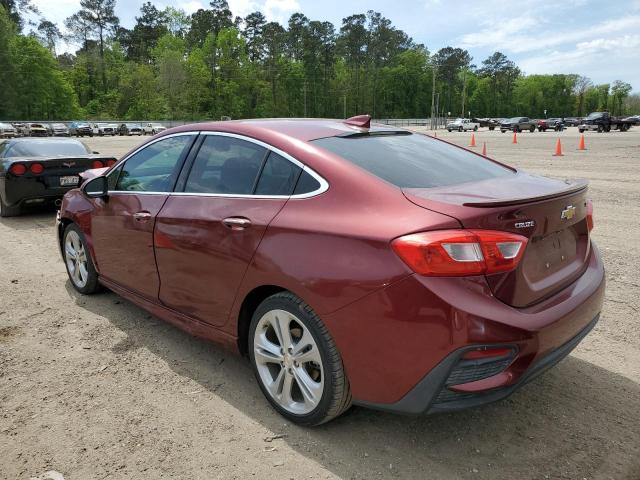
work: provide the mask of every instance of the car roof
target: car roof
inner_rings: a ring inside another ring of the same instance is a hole
[[[372,132],[396,131],[400,129],[382,124],[371,124],[370,128],[365,128],[345,123],[345,121],[336,119],[274,118],[276,119],[262,119],[240,120],[208,122],[184,125],[167,130],[162,133],[166,135],[186,131],[214,131],[239,134],[259,138],[275,136],[282,136],[305,141],[334,136]]]

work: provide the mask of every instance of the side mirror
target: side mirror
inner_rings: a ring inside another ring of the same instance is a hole
[[[92,179],[85,185],[84,190],[86,195],[92,198],[97,198],[104,197],[108,196],[108,184],[106,176],[99,176]]]

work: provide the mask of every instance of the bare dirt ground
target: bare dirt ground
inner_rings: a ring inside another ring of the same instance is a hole
[[[328,425],[309,430],[287,424],[264,400],[245,361],[163,323],[110,292],[91,297],[78,296],[70,286],[54,240],[54,211],[43,211],[0,221],[0,479],[29,479],[54,469],[67,479],[245,479],[408,478],[431,479],[640,479],[640,127],[626,133],[586,134],[587,152],[577,152],[578,134],[575,128],[563,133],[522,133],[518,145],[511,145],[511,135],[494,132],[477,132],[478,151],[486,140],[489,156],[531,171],[554,176],[589,178],[595,207],[595,237],[607,264],[608,289],[601,322],[568,359],[506,400],[474,410],[438,416],[404,417],[357,408]],[[89,139],[88,144],[102,153],[121,154],[140,142],[140,138]],[[437,133],[458,144],[468,145],[470,133]],[[561,137],[566,156],[552,157],[556,137]]]

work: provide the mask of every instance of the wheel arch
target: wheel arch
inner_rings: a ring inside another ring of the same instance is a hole
[[[284,292],[294,293],[283,287],[276,285],[261,285],[248,292],[242,302],[237,319],[237,339],[239,352],[244,356],[248,355],[248,344],[249,330],[253,314],[260,304],[269,297],[277,293]]]

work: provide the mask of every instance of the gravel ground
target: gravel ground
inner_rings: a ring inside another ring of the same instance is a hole
[[[518,145],[511,145],[512,135],[495,132],[476,132],[477,150],[486,142],[489,156],[533,172],[562,177],[589,178],[595,207],[595,237],[606,260],[608,287],[601,322],[569,358],[504,401],[465,412],[433,416],[405,417],[356,408],[332,423],[310,430],[284,423],[262,397],[246,361],[169,326],[112,293],[82,298],[71,288],[54,242],[54,211],[41,211],[0,221],[0,478],[12,479],[45,478],[43,474],[54,469],[67,479],[235,479],[417,478],[424,479],[640,479],[640,221],[640,127],[626,133],[586,134],[587,152],[577,152],[578,132],[520,134]],[[105,154],[121,155],[144,139],[119,137],[88,139],[89,146]],[[471,134],[438,132],[448,140],[467,146]],[[565,157],[552,157],[557,137],[562,139]]]

